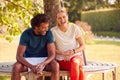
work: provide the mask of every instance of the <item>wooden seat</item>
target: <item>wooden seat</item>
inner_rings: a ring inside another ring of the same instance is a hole
[[[84,63],[83,68],[85,72],[86,76],[86,78],[90,78],[89,77],[91,74],[102,73],[102,80],[105,80],[106,78],[107,71],[108,72],[112,72],[112,79],[115,80],[116,80],[116,65],[111,63],[100,62],[86,61],[85,54],[83,50],[83,55]],[[15,62],[1,62],[0,65],[0,75],[11,75],[12,67],[14,63]],[[35,75],[34,73],[30,72],[25,72],[21,73],[21,76],[25,76],[27,80],[38,80],[36,79],[40,76],[50,76],[51,74],[51,72],[43,71],[43,74],[41,75]],[[60,76],[62,76],[62,80],[69,80],[69,72],[67,71],[60,71]]]
[[[112,72],[113,78],[113,80],[116,80],[116,66],[110,63],[106,63],[94,62],[90,62],[90,61],[86,63],[88,64],[83,66],[84,70],[87,75],[88,76],[92,74],[98,73],[102,73],[102,77],[103,79],[101,80],[105,80],[105,74],[108,72]],[[0,74],[5,75],[11,75],[12,67],[12,66],[14,62],[2,62],[4,63],[0,63]],[[30,72],[24,72],[20,74],[23,76],[24,76],[29,80],[35,80],[40,76],[42,75],[39,75],[35,75],[34,73]],[[67,71],[60,71],[60,76],[63,76],[63,80],[65,80],[66,76],[69,76],[69,72]],[[45,71],[43,72],[42,76],[50,76],[51,74],[51,72],[47,72]]]

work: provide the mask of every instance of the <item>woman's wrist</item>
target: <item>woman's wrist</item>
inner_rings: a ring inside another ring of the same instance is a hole
[[[73,53],[75,54],[76,53],[74,48],[73,50],[72,48]]]

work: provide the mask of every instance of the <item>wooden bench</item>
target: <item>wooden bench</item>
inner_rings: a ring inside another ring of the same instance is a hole
[[[115,80],[116,80],[116,65],[111,63],[96,62],[90,61],[86,61],[85,53],[83,50],[83,57],[84,63],[83,67],[86,75],[86,79],[87,79],[91,76],[90,75],[98,73],[101,73],[102,75],[102,80],[106,80],[106,75],[108,72],[112,72],[112,79]],[[12,67],[14,63],[15,62],[1,62],[0,65],[0,75],[11,75]],[[36,79],[40,76],[50,76],[51,74],[51,72],[48,72],[44,71],[42,75],[35,75],[34,73],[30,72],[25,72],[21,73],[21,76],[23,76],[28,80],[38,80]],[[60,71],[60,76],[62,76],[62,80],[69,80],[69,72],[67,71]]]
[[[102,80],[105,80],[107,78],[105,77],[107,72],[112,72],[112,76],[113,80],[116,80],[116,65],[109,63],[93,62],[87,61],[86,65],[83,66],[87,79],[91,74],[102,73]],[[11,75],[12,65],[15,63],[13,62],[1,62],[0,65],[0,75]],[[42,75],[39,75],[35,75],[34,73],[30,72],[24,72],[20,74],[22,75],[20,76],[26,76],[24,77],[28,80],[37,80],[38,77]],[[60,76],[62,76],[62,80],[69,80],[68,75],[69,77],[69,72],[67,71],[60,71]],[[49,72],[44,71],[43,73],[42,76],[49,76],[52,74]]]

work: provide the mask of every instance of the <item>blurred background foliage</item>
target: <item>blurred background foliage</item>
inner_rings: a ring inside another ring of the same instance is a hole
[[[75,2],[72,1],[74,0],[64,0],[63,3],[64,3],[64,7],[66,7],[68,11],[69,15],[69,18],[71,22],[81,21],[81,24],[80,25],[83,29],[84,30],[83,26],[86,26],[84,27],[89,29],[86,29],[90,31],[88,31],[87,32],[85,28],[86,37],[84,38],[87,38],[89,42],[91,36],[92,39],[93,35],[93,34],[98,36],[102,36],[100,35],[107,37],[105,36],[114,37],[120,38],[120,10],[120,0],[75,0]],[[89,28],[90,26],[90,30]],[[85,25],[82,25],[83,24]]]
[[[73,22],[74,22],[77,20],[88,23],[91,27],[91,30],[93,30],[93,32],[113,32],[120,32],[120,12],[120,0],[73,0],[60,0],[61,2],[61,6],[66,8],[68,12],[70,21]],[[30,27],[30,19],[33,18],[31,17],[37,13],[44,13],[44,7],[43,0],[0,0],[1,1],[0,6],[0,14],[1,18],[0,19],[0,38],[4,38],[10,42],[14,36],[18,35],[26,28]],[[109,10],[109,11],[106,11],[106,9],[109,9]],[[110,9],[112,8],[112,10],[110,10]],[[50,0],[52,1],[54,0]]]
[[[17,35],[18,35],[26,28],[30,27],[30,20],[34,14],[39,13],[43,13],[43,1],[41,0],[35,0],[37,1],[31,0],[1,0],[0,7],[0,17],[1,15],[0,22],[0,33],[4,34],[2,35],[0,35],[0,37],[4,37],[6,40],[11,41],[12,41],[12,38]]]
[[[75,1],[71,0],[62,0],[62,3],[64,6],[65,7],[68,9],[68,12],[70,16],[70,21],[73,21],[73,23],[76,19],[81,20],[81,14],[80,16],[81,12],[85,11],[96,10],[103,9],[116,8],[120,8],[120,0],[73,0]]]
[[[100,10],[90,11],[82,12],[81,20],[87,22],[92,26],[92,30],[95,32],[107,31],[111,32],[109,31],[116,32],[120,32],[120,9],[114,9],[116,8],[112,9],[104,9]]]

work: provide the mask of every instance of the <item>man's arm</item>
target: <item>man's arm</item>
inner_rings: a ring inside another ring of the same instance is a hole
[[[48,44],[47,45],[48,56],[47,59],[45,61],[39,64],[38,64],[36,68],[39,68],[41,66],[45,66],[53,60],[55,59],[55,47],[54,43],[50,43]]]
[[[48,58],[43,62],[46,64],[50,63],[55,57],[55,44],[53,43],[49,43],[47,46],[48,54]]]
[[[33,72],[36,72],[35,66],[34,66],[26,61],[24,57],[23,56],[24,52],[25,54],[26,47],[27,46],[19,45],[17,50],[17,54],[16,57],[17,61],[28,67],[32,69]]]

